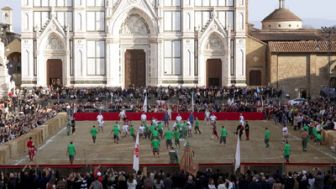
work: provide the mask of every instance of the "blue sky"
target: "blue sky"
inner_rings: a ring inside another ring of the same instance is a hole
[[[304,20],[304,24],[310,26],[319,27],[327,25],[328,26],[336,25],[336,13],[335,9],[336,5],[336,0],[286,0],[286,7],[292,10],[296,14]],[[259,26],[259,22],[276,8],[278,7],[278,0],[249,0],[249,21]],[[0,0],[0,8],[7,6],[11,6],[14,10],[14,29],[16,32],[20,32],[20,10],[21,0]]]

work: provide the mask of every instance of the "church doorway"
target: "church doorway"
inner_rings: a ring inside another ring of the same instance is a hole
[[[127,88],[131,86],[140,87],[146,86],[146,55],[143,49],[127,49],[125,53],[125,87]]]
[[[55,87],[56,86],[62,86],[62,60],[58,59],[48,59],[47,62],[47,85],[49,86],[51,85]]]
[[[222,86],[222,64],[221,59],[208,59],[206,63],[206,76],[207,80],[206,81],[206,85],[209,87],[218,87]]]

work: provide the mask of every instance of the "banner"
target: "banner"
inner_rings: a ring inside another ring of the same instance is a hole
[[[140,156],[139,158],[140,154],[139,139],[139,132],[137,132],[136,140],[133,154],[133,168],[137,173],[139,170],[139,160]]]

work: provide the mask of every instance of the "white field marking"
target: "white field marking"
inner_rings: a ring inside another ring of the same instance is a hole
[[[45,144],[44,144],[37,149],[40,150],[42,149],[47,145],[52,142],[53,142],[53,139],[57,136],[61,134],[66,128],[65,126],[63,129],[62,129],[57,133],[45,142]],[[21,159],[16,161],[15,165],[19,165],[20,164],[26,160],[28,159],[28,155],[25,156]]]

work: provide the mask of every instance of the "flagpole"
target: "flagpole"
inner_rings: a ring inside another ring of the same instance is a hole
[[[240,159],[241,161],[240,152],[240,139],[238,135],[237,136],[237,140],[236,151],[235,155],[234,170],[235,174],[240,167]]]
[[[139,132],[137,132],[136,140],[134,148],[133,157],[133,170],[137,172],[139,171],[140,165],[140,152],[139,137]]]

